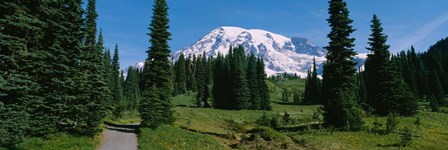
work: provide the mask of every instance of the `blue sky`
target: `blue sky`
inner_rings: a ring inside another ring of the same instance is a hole
[[[328,4],[326,0],[167,0],[169,5],[170,27],[169,31],[173,34],[170,42],[171,50],[176,51],[193,43],[212,30],[221,26],[235,26],[252,29],[263,29],[290,37],[305,37],[310,39],[317,45],[322,47],[328,44],[327,34],[330,30],[326,21],[328,17],[327,10]],[[370,21],[373,14],[377,14],[382,21],[385,32],[389,37],[388,43],[393,53],[409,48],[412,44],[419,51],[425,51],[433,44],[442,38],[448,37],[448,0],[347,0],[350,16],[354,21],[353,25],[356,30],[352,35],[356,40],[355,50],[359,52],[366,52],[365,48],[370,32]],[[149,45],[148,27],[151,19],[153,0],[97,0],[98,22],[98,27],[102,29],[105,39],[105,47],[113,49],[115,44],[119,44],[121,68],[132,65],[146,58],[146,51]]]

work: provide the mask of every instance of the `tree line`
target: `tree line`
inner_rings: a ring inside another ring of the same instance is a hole
[[[353,21],[349,17],[349,11],[346,7],[346,3],[342,0],[330,0],[328,11],[331,16],[327,20],[331,28],[331,32],[326,36],[330,39],[329,46],[325,47],[328,51],[326,56],[327,60],[323,66],[322,82],[317,76],[315,64],[312,70],[309,70],[305,88],[304,101],[308,104],[320,104],[324,105],[324,121],[326,125],[347,130],[360,130],[363,124],[362,115],[362,110],[379,116],[394,115],[411,116],[417,114],[419,100],[425,101],[429,101],[432,110],[437,111],[438,107],[447,105],[444,99],[448,89],[447,71],[448,67],[447,57],[448,39],[443,39],[432,46],[427,52],[421,53],[416,53],[413,47],[407,52],[403,51],[395,55],[391,55],[387,41],[387,35],[383,34],[383,29],[379,18],[375,15],[373,15],[370,38],[366,49],[370,51],[366,60],[364,70],[354,68],[356,64],[353,60],[356,53],[353,48],[355,39],[349,36],[356,30],[350,25]]]
[[[99,125],[101,120],[108,114],[120,97],[121,78],[119,73],[118,48],[115,49],[114,56],[111,60],[109,49],[105,51],[103,45],[103,37],[102,32],[97,36],[97,17],[95,0],[88,0],[87,9],[82,9],[82,0],[60,1],[40,0],[42,1],[1,1],[0,6],[0,67],[0,131],[0,146],[12,146],[26,137],[40,137],[59,132],[81,135],[94,136],[100,130]]]

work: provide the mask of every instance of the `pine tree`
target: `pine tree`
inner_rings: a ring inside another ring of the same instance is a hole
[[[306,82],[305,91],[305,104],[323,104],[320,99],[321,91],[321,81],[318,77],[317,68],[315,60],[315,58],[313,58],[313,67],[312,71],[310,70],[308,70],[308,74]]]
[[[398,113],[402,115],[412,115],[416,113],[417,106],[415,97],[409,90],[401,77],[394,64],[390,60],[389,46],[386,44],[387,36],[382,33],[383,29],[379,20],[375,14],[372,21],[372,32],[371,37],[369,40],[370,47],[366,48],[374,53],[369,55],[366,64],[366,69],[369,104],[375,109],[375,113],[383,116],[392,113]]]
[[[112,60],[111,66],[112,70],[111,81],[112,83],[113,103],[117,103],[121,101],[123,99],[122,88],[122,83],[119,60],[119,57],[118,52],[119,54],[118,44],[116,44]]]
[[[85,46],[80,56],[80,65],[81,73],[79,77],[86,82],[78,82],[83,84],[77,85],[84,94],[82,96],[78,96],[78,101],[84,101],[84,103],[80,103],[83,107],[79,107],[85,109],[77,112],[81,117],[71,119],[80,119],[79,121],[74,123],[79,127],[75,127],[76,132],[86,135],[90,134],[93,136],[102,119],[106,116],[108,100],[111,94],[107,84],[107,81],[104,77],[106,70],[104,66],[102,58],[103,46],[103,39],[102,32],[99,36],[98,44],[96,41],[96,37],[97,27],[96,20],[98,16],[96,12],[96,0],[88,0],[86,19],[84,24],[86,31],[86,35],[84,45]]]
[[[257,69],[257,59],[254,54],[252,54],[248,57],[247,74],[248,85],[250,93],[250,97],[249,101],[250,105],[249,108],[253,110],[257,110],[260,109],[260,99],[259,94],[260,96],[259,87]]]
[[[168,7],[165,0],[156,0],[154,5],[152,21],[149,28],[150,30],[149,36],[151,45],[148,51],[148,57],[145,62],[144,75],[143,74],[144,84],[143,94],[139,111],[141,115],[142,121],[141,125],[144,127],[149,127],[154,128],[164,124],[171,124],[174,120],[171,100],[172,88],[172,69],[168,58],[170,52],[168,44],[171,35],[168,31],[169,26],[168,11]]]
[[[35,66],[24,62],[34,60],[29,56],[37,50],[36,47],[42,38],[43,37],[39,36],[43,32],[42,27],[44,23],[30,10],[33,6],[38,8],[43,2],[32,2],[6,1],[0,3],[0,69],[0,141],[0,145],[7,146],[12,146],[17,143],[21,142],[25,135],[28,128],[28,113],[25,111],[24,106],[28,101],[39,101],[38,97],[33,96],[32,92],[40,86],[35,84],[28,72],[22,70],[20,66],[24,67],[29,66],[30,69]]]
[[[362,106],[366,103],[368,95],[365,82],[364,75],[366,73],[362,72],[361,73],[361,69],[359,67],[357,75],[358,89],[358,104],[362,105]]]
[[[183,54],[182,53],[179,57],[177,62],[176,62],[174,67],[175,79],[174,91],[175,95],[181,94],[185,94],[187,90],[187,77],[186,68],[189,68],[187,67],[186,66],[186,62],[185,58]]]
[[[128,106],[128,110],[136,110],[137,107],[139,103],[141,95],[139,94],[141,93],[139,87],[138,70],[137,68],[129,67],[127,72],[127,76],[125,82],[124,81],[123,91],[124,99],[129,103]]]
[[[353,49],[354,45],[353,43],[355,39],[349,37],[351,33],[355,31],[350,24],[353,22],[349,17],[349,12],[346,7],[346,3],[342,0],[331,0],[329,3],[329,10],[330,18],[327,20],[331,27],[331,31],[328,35],[329,40],[330,38],[329,46],[325,47],[328,51],[327,56],[326,55],[327,61],[324,65],[323,80],[323,89],[325,103],[324,108],[326,112],[324,114],[324,120],[325,124],[339,128],[343,128],[351,130],[360,130],[363,124],[361,112],[356,103],[356,75],[355,62],[353,62],[353,58],[356,53]]]
[[[227,91],[229,90],[228,83],[228,78],[229,78],[227,66],[225,59],[221,54],[218,54],[218,55],[214,64],[214,68],[213,79],[214,81],[213,85],[212,94],[214,102],[214,106],[217,108],[226,109],[230,109],[230,104],[226,101],[230,98]]]
[[[232,86],[232,99],[236,102],[235,109],[239,110],[248,108],[250,95],[249,94],[249,90],[246,77],[245,60],[244,50],[242,46],[237,47],[239,48],[234,48],[233,51],[233,55],[231,59],[230,58],[231,73],[230,73],[232,80],[231,78]]]
[[[208,98],[209,100],[209,88],[207,82],[207,72],[206,65],[207,63],[205,53],[200,57],[199,56],[198,61],[196,65],[196,76],[197,86],[196,105],[199,107],[209,107]]]
[[[260,59],[257,59],[257,74],[259,91],[260,103],[260,109],[263,110],[271,110],[272,108],[270,104],[270,97],[269,88],[266,82],[266,76],[264,63],[262,58],[258,58]]]

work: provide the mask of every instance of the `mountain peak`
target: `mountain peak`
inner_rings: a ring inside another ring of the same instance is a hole
[[[325,52],[322,48],[313,45],[310,39],[302,38],[291,38],[272,32],[260,29],[247,29],[239,27],[229,26],[224,26],[217,28],[212,31],[193,44],[181,50],[171,53],[176,60],[182,52],[185,56],[194,55],[201,55],[204,53],[209,57],[216,57],[219,53],[223,54],[227,54],[230,47],[235,47],[239,45],[243,46],[246,54],[252,53],[259,57],[263,58],[266,66],[266,71],[268,75],[273,75],[277,73],[296,73],[302,77],[306,76],[307,69],[311,66],[314,56],[319,64],[325,60],[324,56]]]

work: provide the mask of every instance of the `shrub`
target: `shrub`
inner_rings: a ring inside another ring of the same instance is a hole
[[[263,115],[259,118],[256,120],[256,124],[263,126],[271,127],[269,126],[271,126],[270,121],[266,113],[267,112],[263,112]]]
[[[401,143],[400,143],[402,147],[404,147],[409,146],[412,142],[412,134],[410,130],[406,127],[403,129],[403,133],[401,135]]]
[[[277,114],[276,116],[272,117],[270,123],[271,127],[275,129],[279,127],[280,127],[279,120],[279,118]]]
[[[396,128],[399,122],[397,115],[394,113],[392,113],[387,116],[386,132],[388,134],[394,131]]]

